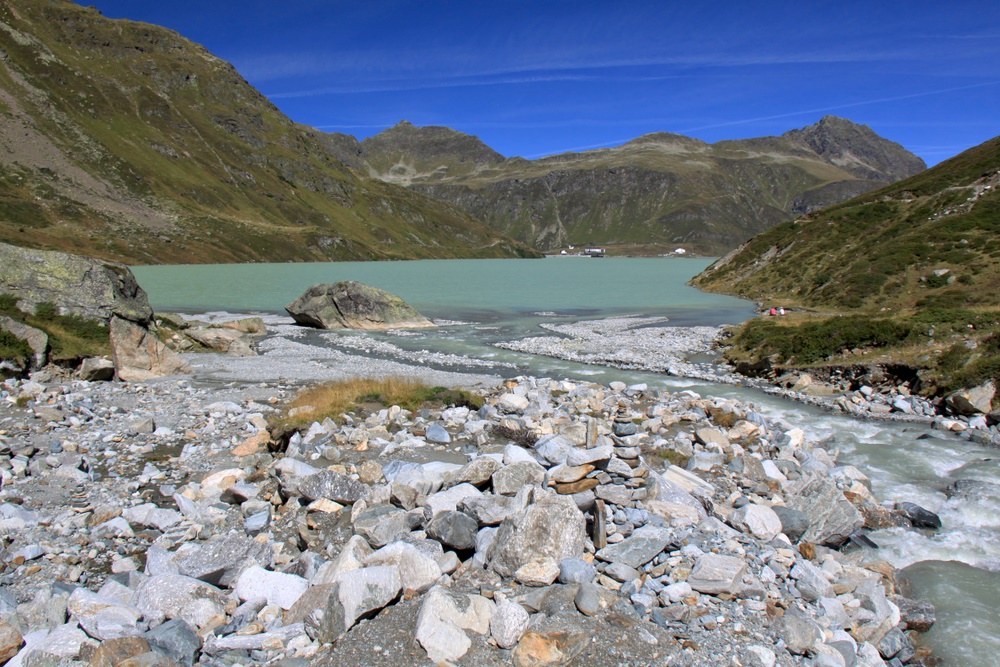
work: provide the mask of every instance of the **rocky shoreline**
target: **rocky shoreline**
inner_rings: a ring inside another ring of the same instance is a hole
[[[992,414],[989,406],[996,388],[977,388],[982,394],[973,406],[966,400],[967,410],[955,406],[952,401],[934,401],[915,395],[907,385],[873,369],[859,380],[840,377],[822,381],[807,374],[789,374],[770,380],[740,374],[736,369],[717,358],[719,345],[724,344],[726,327],[684,327],[666,326],[667,318],[621,317],[570,323],[547,323],[541,327],[558,335],[532,337],[495,344],[499,348],[628,370],[642,370],[726,384],[752,387],[770,394],[862,418],[925,423],[942,430],[954,432],[980,444],[1000,446],[1000,410]],[[692,356],[713,357],[712,361],[690,362]]]
[[[376,665],[391,657],[396,664],[557,665],[649,664],[766,666],[921,664],[911,635],[933,623],[932,608],[898,596],[891,565],[867,561],[864,549],[842,546],[864,526],[920,524],[921,514],[876,503],[865,477],[788,424],[768,421],[750,405],[617,383],[610,386],[531,378],[512,379],[490,392],[481,411],[455,408],[408,413],[395,407],[317,424],[286,442],[268,431],[279,406],[296,391],[286,382],[204,384],[195,377],[133,383],[7,380],[0,391],[2,586],[0,590],[0,636],[10,664],[245,665]]]

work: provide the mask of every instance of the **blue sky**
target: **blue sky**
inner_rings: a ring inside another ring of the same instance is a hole
[[[775,134],[814,123],[828,113],[868,125],[933,164],[1000,134],[1000,3],[996,1],[855,0],[774,2],[620,1],[454,1],[190,0],[85,0],[110,17],[140,20],[170,27],[227,60],[292,119],[328,131],[367,137],[405,119],[417,125],[445,125],[477,136],[504,155],[529,157],[620,144],[648,132],[667,131],[713,141]]]

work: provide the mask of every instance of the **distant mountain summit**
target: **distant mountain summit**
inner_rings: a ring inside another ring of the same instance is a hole
[[[0,1],[0,156],[0,242],[59,250],[133,263],[338,260],[537,256],[536,252],[491,230],[468,213],[450,204],[355,171],[362,150],[353,136],[325,134],[294,123],[240,76],[233,66],[172,31],[154,25],[104,18],[98,11],[61,0]]]
[[[543,249],[590,244],[672,249],[678,245],[708,254],[723,252],[781,221],[844,200],[925,169],[923,161],[900,146],[875,134],[870,128],[827,115],[816,124],[775,137],[709,143],[667,132],[648,134],[617,147],[549,156],[541,159],[505,158],[477,138],[445,127],[417,127],[405,121],[363,141],[351,143],[344,135],[331,135],[340,147],[338,156],[348,164],[382,180],[407,186],[456,205],[503,233]]]
[[[826,115],[817,123],[802,129],[786,132],[783,136],[804,146],[828,162],[837,166],[861,179],[889,183],[914,175],[927,167],[924,161],[901,146],[878,135],[866,125],[859,125],[845,119]]]

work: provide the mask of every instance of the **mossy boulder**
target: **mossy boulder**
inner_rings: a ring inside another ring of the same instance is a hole
[[[138,284],[131,270],[125,265],[60,252],[37,250],[0,243],[0,293],[10,294],[17,299],[17,307],[23,312],[35,312],[40,304],[53,304],[60,315],[75,315],[108,323],[113,315],[143,325],[149,324],[153,314],[146,293]]]
[[[299,325],[324,329],[345,328],[349,329],[378,330],[393,328],[422,328],[436,326],[397,296],[375,287],[354,281],[342,281],[338,283],[313,285],[301,296],[284,308]]]

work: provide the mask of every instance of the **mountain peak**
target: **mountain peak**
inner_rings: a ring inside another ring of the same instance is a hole
[[[869,127],[837,116],[827,115],[814,124],[800,129],[787,132],[781,136],[811,150],[828,162],[837,166],[857,177],[886,183],[908,177],[926,169],[926,165],[922,159],[914,155],[897,143],[881,137]]]

